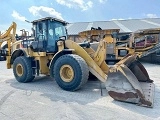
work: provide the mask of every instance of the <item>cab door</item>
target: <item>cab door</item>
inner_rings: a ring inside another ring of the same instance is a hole
[[[57,42],[62,36],[66,36],[66,32],[65,27],[62,23],[55,21],[50,21],[49,19],[48,24],[48,39],[47,48],[47,52],[57,52],[58,50]]]

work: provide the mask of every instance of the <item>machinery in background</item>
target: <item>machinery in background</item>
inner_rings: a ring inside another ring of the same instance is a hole
[[[118,60],[122,59],[125,55],[129,53],[130,54],[135,53],[137,54],[139,58],[141,58],[157,51],[160,50],[160,28],[156,28],[152,29],[146,29],[138,30],[130,34],[127,39],[120,39],[117,37],[114,38],[116,39],[117,53],[120,53],[116,55]]]
[[[11,54],[11,50],[9,49],[8,51],[8,46],[10,48],[12,43],[13,43],[17,40],[15,39],[16,31],[16,24],[14,21],[10,27],[9,27],[7,31],[1,34],[0,35],[0,62],[2,60],[6,60],[6,56],[7,54]]]
[[[79,35],[87,41],[93,42],[93,48],[96,49],[98,44],[97,42],[101,39],[105,40],[107,44],[106,62],[112,62],[116,63],[122,59],[128,54],[137,54],[138,57],[141,58],[157,51],[160,49],[160,28],[156,28],[154,29],[146,29],[138,30],[132,33],[123,34],[119,33],[119,29],[102,30],[96,29],[98,30],[91,30],[80,32]]]
[[[34,39],[32,36],[29,36],[29,32],[24,29],[20,30],[22,33],[19,37],[16,33],[16,26],[17,26],[15,22],[14,21],[8,29],[7,29],[5,33],[1,34],[0,35],[0,61],[2,61],[6,60],[6,56],[9,54],[11,54],[11,52],[17,49],[22,48],[26,48],[29,43]]]
[[[117,54],[116,47],[117,47],[116,44],[117,41],[114,38],[116,34],[114,33],[119,33],[120,29],[108,29],[104,30],[100,29],[90,29],[92,30],[83,31],[79,33],[79,35],[83,40],[84,38],[84,42],[88,42],[87,41],[91,43],[91,47],[95,50],[97,49],[99,42],[99,41],[103,39],[106,43],[106,61],[111,60],[109,61],[113,61],[113,60],[117,62],[119,61],[115,58],[119,57],[115,55]]]
[[[137,55],[135,54],[129,55],[125,57],[115,65],[111,67],[108,66],[105,61],[106,59],[107,43],[105,42],[110,41],[112,44],[114,39],[106,38],[106,40],[101,39],[98,43],[98,46],[96,50],[92,49],[92,42],[76,43],[71,40],[67,40],[67,32],[65,27],[67,23],[64,21],[52,17],[48,17],[33,21],[34,40],[28,44],[26,48],[18,48],[8,54],[6,62],[7,62],[7,69],[13,68],[13,72],[15,77],[17,81],[22,83],[31,82],[38,74],[50,75],[62,89],[69,91],[74,91],[79,89],[86,84],[88,77],[90,72],[100,80],[100,81],[105,83],[108,93],[113,99],[121,101],[134,103],[143,106],[149,107],[153,107],[153,97],[154,85],[147,72],[141,63],[136,59]],[[107,32],[106,30],[102,32]],[[110,33],[114,31],[109,31]],[[14,47],[14,44],[11,46]]]

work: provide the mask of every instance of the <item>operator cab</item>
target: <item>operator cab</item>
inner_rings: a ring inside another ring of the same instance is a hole
[[[57,41],[62,40],[66,40],[67,38],[67,32],[65,27],[67,24],[67,22],[54,18],[50,17],[46,17],[48,18],[45,18],[33,21],[32,24],[33,22],[33,32],[35,39],[31,44],[30,46],[33,51],[38,52],[43,52],[54,53],[58,51],[57,42]]]

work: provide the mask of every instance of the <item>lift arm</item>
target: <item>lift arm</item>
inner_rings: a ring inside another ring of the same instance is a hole
[[[7,29],[5,33],[1,34],[0,35],[0,48],[2,44],[2,43],[6,41],[7,41],[8,47],[9,48],[11,47],[11,43],[14,43],[16,40],[15,36],[16,34],[16,28],[17,26],[15,22],[14,21],[8,29]],[[10,55],[11,54],[11,50],[9,49],[8,54]]]

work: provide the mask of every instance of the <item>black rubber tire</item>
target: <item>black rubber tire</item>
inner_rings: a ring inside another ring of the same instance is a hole
[[[15,77],[18,82],[26,83],[27,82],[31,82],[35,77],[33,74],[33,70],[31,64],[31,58],[30,58],[23,56],[19,56],[21,57],[17,57],[14,62],[13,65],[13,72]],[[19,63],[23,68],[23,74],[20,76],[18,76],[16,69],[16,67]]]
[[[53,76],[58,85],[63,89],[67,91],[73,91],[77,90],[83,85],[87,82],[89,74],[89,71],[88,66],[83,58],[77,55],[71,54],[68,54],[64,55],[60,57],[56,60],[55,64],[50,67],[50,69],[53,74]],[[73,81],[67,82],[63,81],[60,75],[60,68],[64,65],[70,65],[72,68],[74,72],[74,76],[72,80]]]

